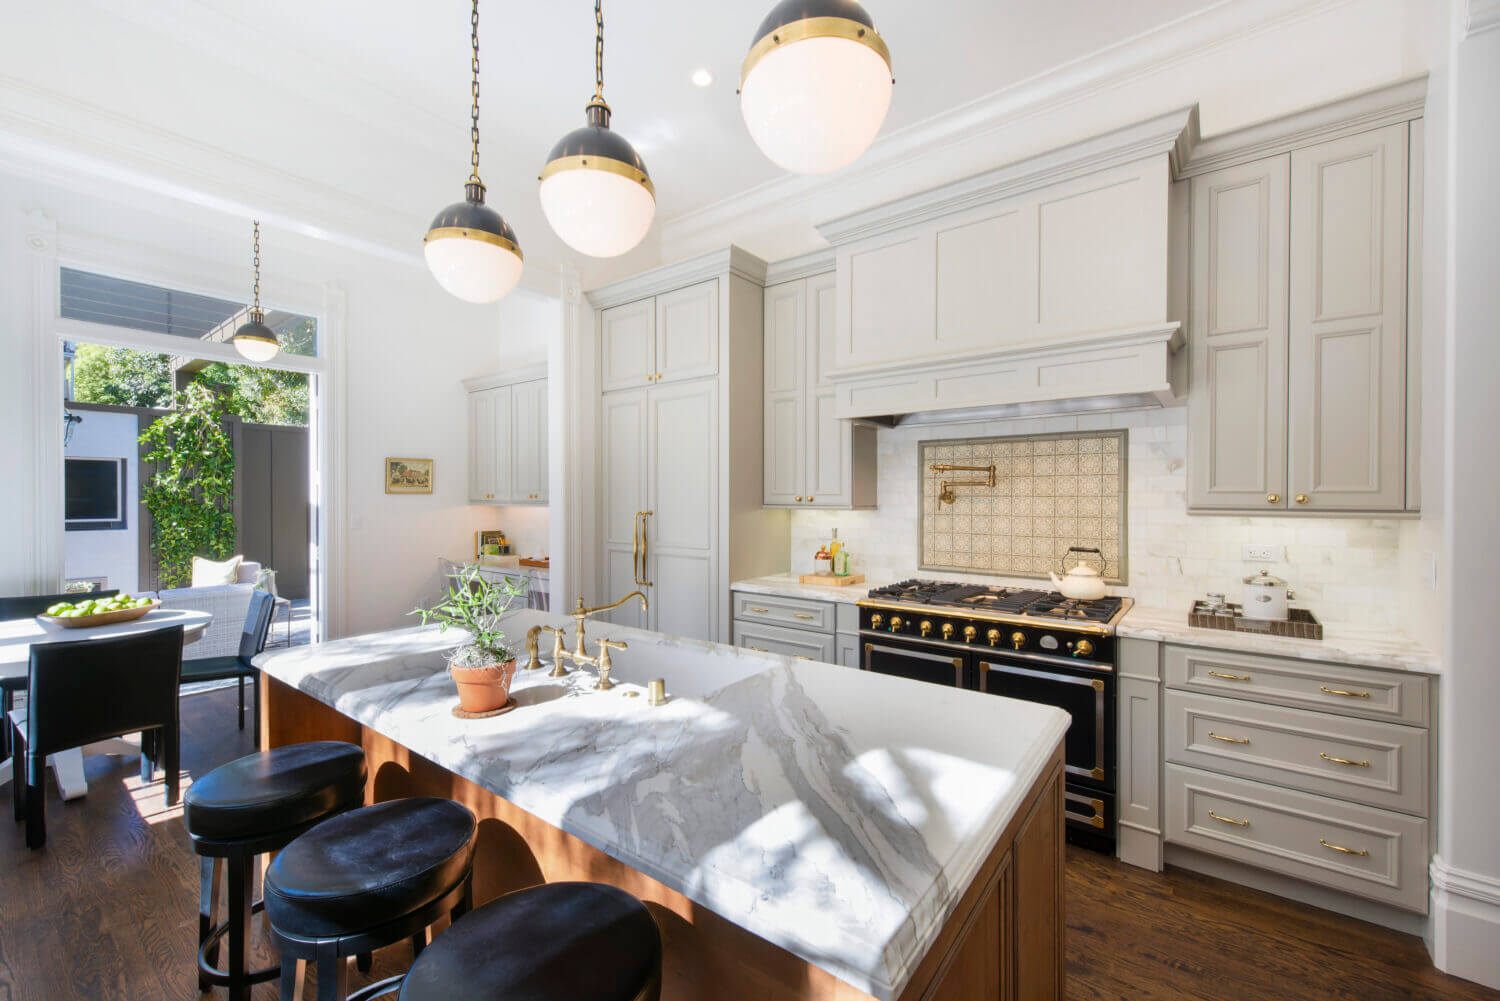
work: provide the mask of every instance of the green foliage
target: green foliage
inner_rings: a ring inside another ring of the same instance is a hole
[[[152,545],[162,587],[182,587],[191,581],[191,561],[195,555],[221,561],[231,555],[235,542],[235,523],[232,508],[235,464],[232,441],[221,425],[226,411],[222,399],[205,385],[193,384],[178,396],[175,409],[154,421],[138,439],[149,449],[143,460],[152,465],[150,479],[143,485],[143,500],[154,521]]]
[[[456,650],[450,661],[461,666],[480,667],[512,659],[514,655],[506,643],[506,633],[499,628],[499,619],[523,593],[523,588],[507,579],[495,582],[482,575],[478,566],[471,563],[461,569],[452,583],[442,594],[437,605],[427,609],[418,608],[407,614],[419,615],[424,625],[436,620],[444,633],[452,625],[468,632],[468,640]]]
[[[73,400],[78,402],[159,408],[168,406],[172,396],[167,356],[136,351],[124,348],[84,344],[77,347],[73,363]]]
[[[299,426],[307,426],[309,422],[309,387],[307,374],[215,362],[206,366],[195,375],[193,382],[208,386],[221,396],[228,411],[251,423]]]

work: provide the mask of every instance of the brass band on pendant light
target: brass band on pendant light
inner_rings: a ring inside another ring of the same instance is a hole
[[[611,110],[603,94],[603,29],[602,0],[595,0],[595,51],[596,91],[584,110],[587,124],[567,134],[553,147],[539,176],[539,197],[550,225],[561,239],[576,251],[596,257],[614,257],[636,247],[649,229],[655,210],[655,189],[643,161],[630,142],[610,129]]]
[[[472,0],[471,27],[471,173],[465,185],[465,200],[447,206],[436,215],[424,239],[424,256],[434,276],[443,288],[460,299],[476,303],[494,302],[508,294],[518,282],[523,266],[523,256],[514,231],[499,213],[485,205],[485,187],[479,175],[479,115],[480,79],[479,44],[479,0]]]
[[[260,264],[259,223],[257,219],[253,223],[253,268],[254,272],[253,287],[253,302],[248,314],[248,321],[237,329],[230,340],[240,355],[250,360],[263,362],[275,357],[279,350],[279,341],[275,333],[264,322],[264,314],[260,305]]]
[[[754,141],[774,163],[794,173],[828,173],[847,165],[867,149],[882,125],[889,106],[893,85],[890,50],[876,29],[873,20],[857,0],[781,0],[760,24],[742,65],[739,90],[742,115]]]

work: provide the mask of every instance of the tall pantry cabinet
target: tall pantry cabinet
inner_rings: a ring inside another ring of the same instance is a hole
[[[588,293],[597,310],[600,384],[597,487],[600,550],[598,595],[604,603],[637,589],[649,598],[646,610],[634,601],[609,614],[615,622],[692,638],[729,641],[729,581],[783,570],[789,543],[786,513],[761,508],[762,400],[762,262],[735,247],[703,258],[663,268]]]

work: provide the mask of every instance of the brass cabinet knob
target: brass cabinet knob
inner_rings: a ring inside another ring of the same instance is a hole
[[[1091,655],[1094,650],[1094,646],[1091,641],[1084,639],[1080,639],[1074,644],[1073,657],[1085,657]]]
[[[807,498],[807,502],[810,503],[814,502],[814,497],[810,494]]]
[[[1281,503],[1281,496],[1276,493],[1269,493],[1266,498],[1268,503],[1273,505]]]
[[[898,616],[892,616],[890,623],[890,631],[895,632],[900,630],[904,624],[902,619]]]
[[[883,621],[883,617],[880,613],[871,614],[870,621],[870,625],[872,629],[879,629]]]
[[[969,625],[964,627],[963,633],[964,641],[968,643],[973,641],[977,634],[977,628],[971,625]]]
[[[1300,505],[1308,503],[1309,499],[1308,495],[1299,493],[1294,498],[1295,502]]]
[[[986,638],[989,645],[993,647],[998,644],[1001,635],[999,629],[992,628],[986,631]]]
[[[942,637],[945,641],[951,639],[954,633],[954,627],[952,623],[942,623],[941,630]]]
[[[1019,650],[1024,646],[1026,637],[1024,633],[1017,631],[1012,633],[1010,638],[1014,649]]]
[[[919,624],[920,636],[925,637],[931,633],[933,626],[930,620],[923,619]]]
[[[661,373],[657,373],[655,378],[659,381],[663,378],[663,374]]]
[[[799,495],[795,497],[796,502],[802,502],[803,500],[802,496]]]

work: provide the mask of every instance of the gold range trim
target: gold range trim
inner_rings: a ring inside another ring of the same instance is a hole
[[[1122,605],[1118,612],[1106,622],[1086,622],[1075,620],[998,613],[977,609],[968,609],[955,606],[863,600],[855,602],[857,607],[879,609],[919,615],[944,615],[956,618],[967,618],[980,621],[1045,628],[1061,629],[1086,635],[1105,636],[1113,635],[1117,624],[1133,606],[1133,598],[1122,598]]]

